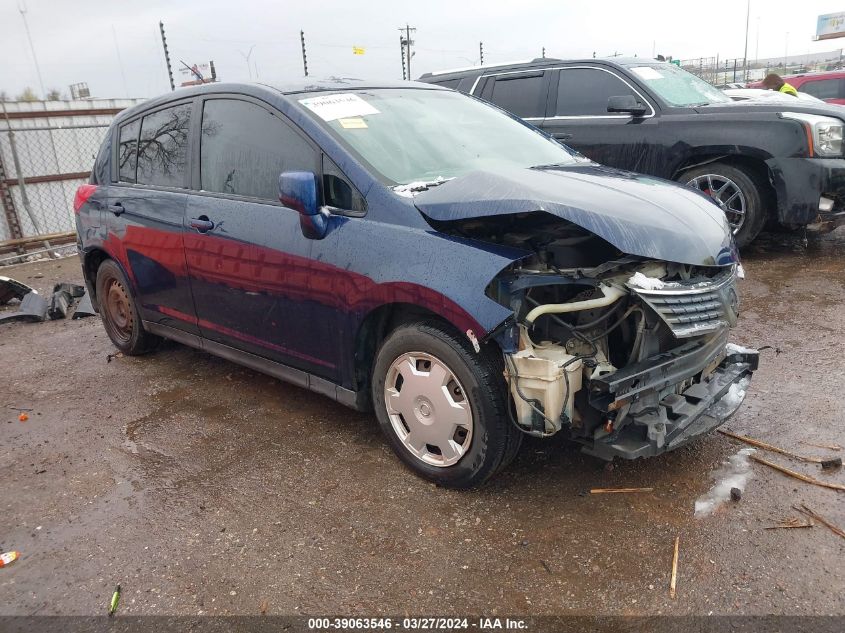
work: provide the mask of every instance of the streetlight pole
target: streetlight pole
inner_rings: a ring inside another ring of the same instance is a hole
[[[41,74],[39,65],[33,43],[28,25],[28,22],[26,16],[27,11],[24,1],[19,6],[19,11],[22,17],[24,24],[27,37],[34,63],[38,80],[42,98],[46,98],[46,94]]]
[[[746,30],[745,35],[745,42],[743,62],[744,70],[744,82],[747,82],[748,78],[747,58],[748,46],[749,23],[750,15],[750,0],[747,0]]]

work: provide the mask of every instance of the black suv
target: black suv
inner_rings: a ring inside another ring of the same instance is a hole
[[[792,228],[831,229],[845,221],[845,164],[842,140],[845,111],[839,106],[759,101],[735,102],[703,80],[669,63],[633,58],[594,59],[571,61],[545,58],[524,63],[424,74],[419,80],[452,88],[490,101],[533,124],[597,162],[616,167],[686,183],[712,196],[726,214],[740,246],[753,240],[768,220]]]

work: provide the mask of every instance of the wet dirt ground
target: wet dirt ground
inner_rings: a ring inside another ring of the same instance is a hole
[[[120,614],[259,614],[263,602],[268,614],[502,614],[843,614],[845,540],[825,528],[765,530],[801,503],[845,527],[845,493],[812,486],[756,464],[741,501],[720,506],[711,517],[693,517],[694,501],[713,485],[713,472],[743,445],[716,433],[666,456],[607,467],[562,441],[527,441],[512,467],[480,491],[444,491],[413,476],[392,456],[371,415],[355,413],[329,400],[186,347],[172,344],[147,357],[106,359],[114,350],[97,318],[29,324],[0,324],[0,551],[20,550],[21,559],[0,571],[0,614],[103,614],[116,584],[123,586]],[[765,349],[745,403],[727,427],[805,454],[836,456],[798,442],[845,444],[845,228],[807,243],[795,235],[767,235],[744,254],[743,311],[733,341]],[[81,281],[77,258],[7,267],[0,272],[48,292],[55,281]],[[766,458],[826,481],[845,483],[845,471],[830,472],[774,454]],[[584,495],[591,487],[654,487],[652,494]],[[680,536],[677,597],[668,594],[674,537]],[[25,423],[11,407],[32,408]]]

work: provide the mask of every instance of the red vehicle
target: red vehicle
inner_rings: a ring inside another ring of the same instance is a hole
[[[798,91],[806,93],[833,104],[845,105],[845,71],[829,71],[801,74],[783,77],[784,81],[795,87]],[[757,82],[747,86],[751,88],[763,88],[762,82]]]

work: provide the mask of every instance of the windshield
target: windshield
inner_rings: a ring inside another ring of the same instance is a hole
[[[453,91],[421,89],[375,89],[335,93],[312,93],[297,100],[321,125],[329,130],[385,178],[397,184],[437,181],[463,175],[476,170],[576,163],[575,154],[562,145],[494,108],[467,96]]]
[[[713,86],[700,78],[672,64],[665,63],[657,65],[630,65],[629,69],[652,90],[668,104],[672,106],[683,107],[729,102],[732,100]]]

